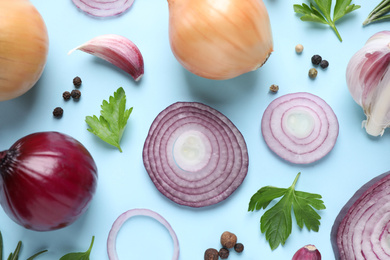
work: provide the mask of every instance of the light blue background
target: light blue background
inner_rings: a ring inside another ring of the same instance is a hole
[[[0,102],[0,150],[6,150],[18,139],[30,133],[41,131],[59,131],[70,135],[82,142],[92,154],[98,166],[99,178],[97,191],[88,211],[71,226],[53,232],[36,232],[24,229],[13,222],[0,209],[0,229],[3,234],[6,254],[13,250],[20,239],[24,244],[21,255],[22,260],[43,248],[50,251],[37,259],[58,259],[67,252],[84,251],[88,248],[92,235],[96,237],[91,259],[107,259],[106,240],[112,223],[124,211],[135,208],[149,208],[159,213],[169,221],[176,232],[180,243],[180,260],[200,260],[208,247],[220,248],[219,235],[226,230],[234,232],[246,248],[241,255],[233,253],[228,258],[232,260],[290,259],[297,249],[307,244],[316,244],[324,259],[334,259],[330,241],[330,231],[334,220],[340,209],[358,188],[373,177],[389,170],[390,138],[389,131],[379,138],[370,138],[361,127],[361,121],[365,119],[363,112],[350,96],[345,81],[346,66],[350,58],[373,33],[389,28],[389,23],[376,23],[363,28],[361,23],[379,1],[352,1],[363,7],[341,19],[337,25],[343,40],[342,44],[329,27],[300,21],[292,6],[303,1],[264,0],[270,15],[274,41],[274,52],[266,64],[260,69],[231,80],[217,81],[200,78],[186,71],[175,59],[170,49],[168,37],[168,5],[166,0],[136,0],[130,10],[120,17],[101,19],[92,18],[79,11],[70,0],[58,1],[31,0],[46,21],[50,40],[50,48],[46,68],[40,80],[34,88],[24,95],[11,101]],[[144,168],[142,160],[142,147],[150,125],[160,110],[177,101],[199,101],[211,106],[228,116],[241,131],[247,142],[250,160],[248,175],[237,191],[225,201],[214,206],[198,209],[179,206],[162,196],[153,185]],[[320,96],[335,110],[340,126],[338,141],[331,153],[316,163],[304,166],[286,163],[270,151],[261,137],[260,126],[262,114],[269,103],[278,96],[299,91],[305,91]],[[305,229],[300,231],[294,223],[292,233],[285,245],[272,251],[259,229],[259,222],[262,212],[247,212],[249,199],[259,188],[268,185],[288,188],[299,171],[303,172],[296,186],[298,190],[322,194],[327,209],[319,212],[322,218],[319,232],[309,232]],[[137,217],[126,223],[118,237],[117,246],[120,259],[172,259],[172,242],[164,227],[152,219]],[[109,33],[120,34],[132,40],[142,52],[145,63],[145,76],[136,84],[130,76],[111,65],[88,54],[78,51],[68,56],[68,51],[94,37]],[[127,94],[127,106],[134,108],[122,140],[123,153],[104,143],[86,130],[85,116],[99,114],[101,102],[122,86]],[[331,63],[327,70],[320,69],[316,80],[310,80],[306,74],[312,66],[310,59],[313,54],[319,54]],[[72,79],[79,75],[83,80],[81,100],[65,102],[62,98],[63,91],[73,89]],[[52,111],[57,105],[64,108],[64,116],[60,120],[53,118]],[[276,95],[268,93],[270,84],[278,84],[281,88]],[[305,48],[301,55],[296,54],[294,48],[300,42]]]

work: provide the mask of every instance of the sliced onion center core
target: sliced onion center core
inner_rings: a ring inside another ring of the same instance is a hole
[[[199,170],[205,167],[208,163],[211,157],[212,146],[209,139],[202,132],[194,130],[190,130],[182,133],[176,140],[173,147],[173,156],[176,163],[178,167],[185,171],[194,172]]]
[[[292,135],[298,138],[304,138],[310,135],[310,134],[313,130],[315,125],[315,122],[312,115],[306,111],[301,109],[295,109],[292,111],[288,111],[284,117],[284,121],[285,129]]]

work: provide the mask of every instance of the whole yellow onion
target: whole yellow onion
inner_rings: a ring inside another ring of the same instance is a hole
[[[186,69],[199,76],[211,79],[229,79],[257,69],[263,65],[273,50],[273,41],[269,17],[265,6],[262,0],[168,0],[169,10],[169,34],[171,49],[176,58]]]
[[[12,99],[17,97],[23,94],[33,87],[40,77],[44,69],[46,63],[49,45],[47,29],[44,21],[39,13],[29,0],[0,0],[0,101]]]

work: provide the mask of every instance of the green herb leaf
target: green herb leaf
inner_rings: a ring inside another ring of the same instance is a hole
[[[8,260],[18,260],[19,255],[22,244],[22,243],[23,242],[19,241],[16,248],[14,252],[9,254]]]
[[[264,213],[260,220],[260,231],[265,234],[266,239],[269,243],[272,250],[276,249],[280,244],[284,245],[292,230],[292,209],[298,226],[302,229],[305,225],[309,231],[312,230],[316,232],[319,230],[320,220],[321,218],[315,210],[320,210],[325,209],[325,205],[321,199],[321,195],[305,192],[295,190],[295,186],[301,173],[298,173],[292,185],[287,189],[270,186],[266,186],[258,190],[251,198],[249,204],[248,211],[264,209],[276,198],[282,197],[276,204]]]
[[[336,27],[335,23],[341,18],[347,14],[361,7],[359,5],[351,4],[351,0],[336,0],[335,6],[333,12],[333,17],[332,19],[331,14],[332,0],[314,0],[314,3],[310,1],[310,7],[306,4],[298,5],[294,5],[294,11],[299,14],[304,15],[299,18],[303,21],[315,22],[329,25],[334,31],[339,40],[342,41],[342,39]]]
[[[389,15],[390,9],[390,0],[383,0],[371,11],[366,19],[363,23],[363,25],[367,25],[371,23],[376,22],[382,21],[390,19],[390,13]]]
[[[20,241],[19,241],[15,250],[13,253],[10,253],[7,259],[8,260],[18,260],[19,258],[19,254],[22,246],[22,242]],[[3,258],[3,240],[1,232],[0,233],[0,260],[4,259]],[[27,259],[28,260],[32,260],[36,258],[39,255],[45,252],[47,252],[47,250],[43,250],[43,251],[37,253]]]
[[[92,236],[92,240],[89,249],[85,252],[81,252],[69,253],[61,257],[59,260],[87,260],[91,259],[89,257],[93,246],[94,240],[94,236]]]
[[[104,99],[101,108],[102,108],[100,117],[94,116],[87,116],[85,120],[89,126],[88,131],[94,134],[104,141],[118,148],[121,153],[122,151],[120,146],[120,142],[129,117],[131,113],[133,108],[127,109],[126,111],[126,96],[123,88],[121,87],[114,93],[114,95],[109,97],[109,103]]]
[[[38,256],[48,251],[49,250],[45,250],[41,251],[33,255],[26,260],[32,260],[36,258]]]

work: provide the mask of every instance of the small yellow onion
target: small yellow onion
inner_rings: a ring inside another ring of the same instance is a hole
[[[45,67],[48,51],[48,35],[45,23],[40,14],[29,0],[0,0],[0,101],[12,99],[17,97],[23,94],[33,87],[40,77]]]
[[[169,10],[169,34],[171,49],[177,60],[188,70],[197,75],[205,78],[222,80],[236,77],[247,72],[255,70],[263,65],[273,50],[273,42],[269,17],[265,6],[262,0],[168,0]]]

